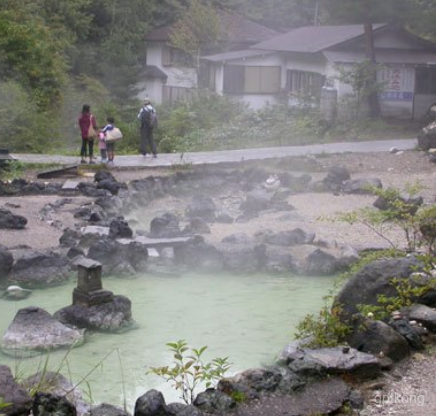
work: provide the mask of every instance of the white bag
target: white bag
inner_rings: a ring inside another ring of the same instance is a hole
[[[106,133],[106,142],[114,142],[122,139],[123,137],[123,136],[119,128],[115,127],[111,130],[108,130]]]

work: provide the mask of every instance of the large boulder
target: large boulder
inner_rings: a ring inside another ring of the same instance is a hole
[[[393,278],[402,279],[410,278],[411,274],[422,265],[418,259],[413,256],[403,258],[387,259],[377,260],[365,266],[349,279],[337,296],[334,303],[341,306],[343,319],[349,319],[355,314],[359,312],[358,305],[378,305],[378,296],[383,295],[389,297],[394,297],[398,295],[397,291],[392,281]]]
[[[175,263],[184,266],[194,271],[207,272],[219,272],[225,269],[224,255],[217,248],[210,244],[206,243],[202,237],[197,236],[193,238],[186,244],[182,246],[174,247],[174,259]]]
[[[126,297],[121,295],[111,296],[110,300],[99,304],[89,306],[78,304],[69,306],[61,309],[54,313],[54,317],[60,322],[66,325],[105,332],[123,332],[136,326],[132,318],[131,305],[131,301]]]
[[[52,287],[66,282],[71,275],[70,261],[67,256],[51,250],[41,251],[31,250],[27,250],[16,255],[16,260],[8,277],[10,282],[25,288]]]
[[[421,324],[431,332],[436,333],[436,310],[425,305],[417,304],[412,305],[402,309],[401,312],[410,320],[416,321]]]
[[[76,413],[79,416],[85,416],[89,415],[90,405],[84,400],[81,392],[74,383],[58,372],[48,371],[41,371],[22,380],[22,385],[29,391],[36,391],[40,396],[37,401],[41,405],[37,412],[45,416],[50,414],[51,409],[59,411],[54,415],[67,415],[64,411]],[[48,413],[40,413],[43,408]]]
[[[0,245],[0,283],[7,277],[12,269],[13,264],[14,260],[12,253],[4,246]]]
[[[186,218],[201,218],[206,221],[214,221],[216,217],[216,206],[212,199],[212,198],[199,195],[194,195],[191,201],[188,205],[185,211]]]
[[[32,403],[32,399],[27,391],[16,382],[9,367],[0,364],[0,397],[6,406],[1,408],[1,414],[8,416],[28,415],[31,409]]]
[[[365,353],[352,348],[338,346],[337,347],[314,349],[298,349],[297,351],[286,354],[282,353],[281,359],[289,364],[297,360],[304,360],[313,361],[319,364],[326,373],[332,375],[345,375],[359,379],[370,379],[378,377],[381,373],[381,366],[378,360],[371,354]]]
[[[41,308],[30,306],[19,310],[3,336],[1,344],[1,348],[4,353],[13,357],[22,356],[30,356],[62,348],[69,348],[80,345],[84,342],[84,335],[82,331],[72,329],[64,325],[55,319],[46,311]]]
[[[77,412],[73,404],[68,401],[65,397],[51,394],[52,393],[43,393],[37,392],[35,395],[32,407],[32,412],[33,416],[56,416],[60,415],[65,416],[77,416]]]
[[[354,322],[354,327],[350,334],[346,335],[346,340],[350,346],[360,351],[382,357],[388,357],[394,361],[398,361],[404,358],[410,354],[410,348],[406,339],[389,325],[381,321],[370,320],[360,315],[355,317]]]
[[[169,212],[165,212],[162,216],[153,218],[150,224],[150,230],[149,237],[156,238],[166,238],[177,237],[181,236],[181,230],[179,224],[179,220],[177,216]]]
[[[237,244],[219,243],[216,247],[218,251],[222,254],[223,262],[225,269],[235,273],[255,273],[264,269],[267,263],[266,250],[266,246],[263,244]]]
[[[315,238],[315,233],[306,231],[300,228],[290,230],[280,231],[276,233],[271,232],[266,234],[264,238],[266,243],[274,245],[285,246],[290,246],[304,244],[312,244]]]
[[[167,407],[164,397],[161,392],[153,389],[148,391],[143,395],[136,400],[134,412],[134,416],[168,416]]]
[[[133,274],[140,270],[143,270],[148,257],[148,251],[146,246],[137,241],[126,239],[122,239],[114,240],[110,238],[101,237],[89,246],[88,257],[99,262],[103,265],[103,270],[104,274]]]

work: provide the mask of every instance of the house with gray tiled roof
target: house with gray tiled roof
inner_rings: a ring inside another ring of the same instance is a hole
[[[191,90],[197,88],[197,70],[191,66],[183,64],[185,60],[181,52],[171,47],[170,38],[173,26],[166,26],[151,30],[145,37],[146,45],[145,67],[140,81],[137,85],[139,98],[150,97],[154,103],[170,103],[181,97],[186,96]],[[239,50],[248,48],[252,45],[278,35],[279,32],[263,26],[236,14],[219,11],[218,14],[220,22],[222,37],[220,44],[223,51]]]
[[[204,61],[208,63],[208,84],[217,94],[228,94],[236,99],[245,101],[253,108],[260,108],[268,103],[275,103],[287,96],[291,106],[297,104],[302,93],[319,99],[326,85],[336,94],[338,104],[344,102],[354,94],[350,85],[340,81],[339,76],[341,70],[351,70],[356,63],[366,60],[364,30],[363,25],[344,25],[342,26],[316,26],[302,27],[264,40],[242,50],[203,56]],[[376,60],[381,65],[377,76],[383,87],[380,97],[382,114],[387,117],[420,118],[426,111],[430,104],[436,101],[436,45],[414,35],[401,27],[385,24],[375,24],[373,30]]]

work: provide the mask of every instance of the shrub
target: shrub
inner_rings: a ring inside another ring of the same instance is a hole
[[[192,404],[195,398],[196,390],[203,382],[208,389],[215,382],[221,380],[230,367],[228,357],[224,358],[216,358],[206,364],[203,360],[203,355],[207,348],[205,345],[199,349],[191,348],[183,339],[176,342],[166,344],[173,354],[173,366],[151,367],[149,372],[153,373],[163,378],[168,382],[172,382],[175,389],[183,391],[181,397],[187,404]]]

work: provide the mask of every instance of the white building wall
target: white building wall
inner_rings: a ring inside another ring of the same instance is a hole
[[[146,78],[145,81],[139,83],[135,86],[139,91],[137,97],[141,99],[148,97],[155,103],[160,104],[163,102],[163,86],[182,88],[194,88],[197,84],[197,77],[196,70],[193,68],[170,66],[164,66],[162,63],[163,49],[166,45],[162,42],[148,42],[146,52],[146,61],[147,65],[152,65],[157,67],[167,75],[166,81],[160,78]]]

